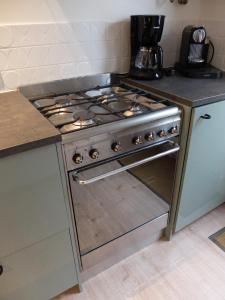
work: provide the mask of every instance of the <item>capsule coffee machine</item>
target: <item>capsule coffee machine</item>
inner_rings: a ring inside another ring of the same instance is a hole
[[[163,49],[157,44],[160,42],[164,26],[165,16],[159,15],[135,15],[131,17],[131,57],[130,70],[129,75],[134,78],[138,79],[149,80],[160,79],[163,75]]]
[[[220,78],[224,75],[222,71],[212,66],[211,63],[213,59],[215,50],[212,42],[207,38],[207,34],[206,29],[202,26],[198,26],[190,25],[185,27],[182,34],[182,38],[180,50],[180,57],[179,61],[175,65],[175,69],[183,75],[187,77],[194,78],[205,79],[203,78],[215,79]]]

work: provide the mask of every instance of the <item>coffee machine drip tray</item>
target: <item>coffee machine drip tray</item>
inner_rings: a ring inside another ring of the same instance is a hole
[[[184,76],[191,78],[206,79],[218,79],[223,77],[223,73],[220,69],[216,68],[211,65],[206,65],[203,67],[198,68],[194,67],[193,68],[189,67],[188,68],[183,66],[179,63],[176,63],[175,68],[176,70]]]

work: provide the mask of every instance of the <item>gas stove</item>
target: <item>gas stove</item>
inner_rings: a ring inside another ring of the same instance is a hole
[[[179,108],[167,99],[159,96],[125,84],[111,74],[103,74],[29,86],[19,89],[49,122],[58,129],[62,137],[61,147],[57,147],[58,151],[62,150],[63,163],[72,207],[74,212],[76,231],[79,248],[82,276],[86,278],[123,258],[126,253],[130,254],[131,249],[142,248],[148,240],[152,240],[152,233],[155,237],[162,232],[169,223],[169,212],[173,199],[174,180],[176,175],[176,163],[179,150],[179,140],[181,121],[181,112]]]
[[[62,141],[67,163],[67,169],[69,170],[86,165],[137,149],[143,147],[160,142],[179,135],[181,118],[181,112],[178,107],[171,102],[159,96],[125,84],[121,82],[111,74],[101,74],[98,75],[46,83],[23,87],[20,90],[32,103],[48,121],[59,130],[62,135]]]

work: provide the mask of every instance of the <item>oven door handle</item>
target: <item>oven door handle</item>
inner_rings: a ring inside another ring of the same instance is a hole
[[[106,178],[120,173],[128,170],[142,165],[149,162],[160,158],[174,153],[178,152],[180,149],[179,145],[174,142],[170,141],[168,141],[164,144],[168,143],[173,146],[172,147],[172,148],[157,154],[144,159],[127,165],[117,169],[95,177],[85,180],[80,179],[78,175],[79,172],[78,171],[74,171],[72,175],[74,181],[81,185],[85,185],[93,183]]]

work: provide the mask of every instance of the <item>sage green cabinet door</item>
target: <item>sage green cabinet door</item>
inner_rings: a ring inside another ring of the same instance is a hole
[[[66,230],[40,242],[9,256],[0,259],[0,263],[3,267],[3,273],[0,277],[0,300],[48,300],[77,284],[77,277],[74,265],[74,261],[70,237],[69,230]]]
[[[56,145],[49,145],[0,159],[0,258],[8,255],[44,239],[52,235],[62,231],[69,227],[59,167]]]
[[[178,210],[178,217],[176,227],[176,231],[184,227],[218,206],[225,201],[225,117],[225,101],[212,104],[193,109],[191,124],[191,132],[187,157],[186,167],[183,178],[183,185],[181,189],[180,200],[180,206]],[[204,119],[200,117],[206,114],[210,115],[212,119]]]

